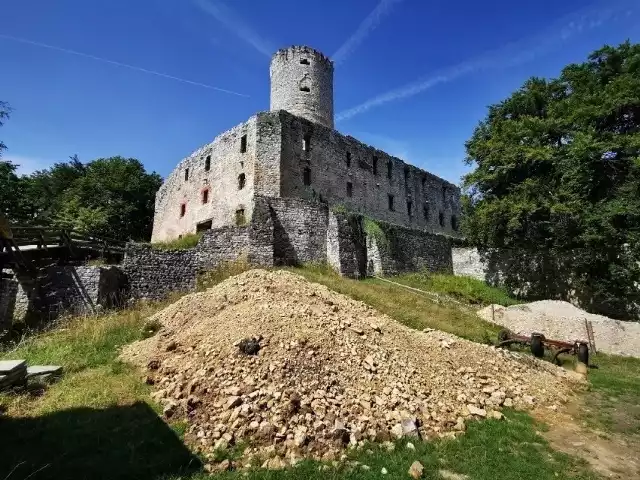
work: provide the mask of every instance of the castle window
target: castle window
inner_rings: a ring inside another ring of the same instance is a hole
[[[443,212],[441,210],[439,213],[439,223],[441,227],[444,227],[445,225],[445,217]]]
[[[348,197],[352,197],[353,193],[353,186],[351,182],[347,182],[347,195]]]
[[[390,211],[394,211],[394,196],[390,194],[388,196],[388,208]]]
[[[350,152],[346,152],[346,161],[347,167],[350,167],[351,165],[351,160],[352,156]]]
[[[310,134],[306,134],[303,136],[302,147],[303,151],[308,151],[310,148],[310,144],[311,136]]]
[[[388,179],[391,179],[392,177],[392,173],[393,165],[391,160],[390,159],[387,163],[387,173]]]
[[[205,168],[204,166],[205,171],[210,171],[211,163],[211,157],[212,156],[208,155],[205,160]]]
[[[202,204],[204,204],[208,203],[209,199],[209,189],[207,188],[203,190],[201,196],[202,194]]]
[[[180,217],[184,217],[186,213],[186,204],[184,203],[182,203],[180,207]]]
[[[305,85],[301,85],[300,87],[300,91],[305,92],[310,92],[310,88],[309,87]]]
[[[241,173],[238,177],[238,190],[242,190],[245,186],[246,182],[246,177],[244,173]]]
[[[207,221],[196,224],[196,233],[199,233],[204,231],[209,230],[212,228],[212,220]]]
[[[303,58],[300,60],[300,64],[307,65],[311,64],[310,63],[308,59],[304,58]]]
[[[245,210],[242,208],[235,211],[235,222],[237,226],[241,226],[246,224]]]
[[[409,177],[409,168],[406,166],[405,165],[404,172],[404,179],[405,187],[409,186],[408,185]]]
[[[185,171],[184,176],[184,180],[187,181],[188,181],[189,177],[189,168],[186,168]]]
[[[459,227],[457,218],[454,214],[452,217],[451,215],[451,225],[453,230],[457,232]]]
[[[442,187],[442,199],[443,203],[446,202],[446,198],[447,188],[444,184]]]
[[[426,187],[426,179],[427,181],[426,177],[423,177],[421,181],[422,186],[422,190],[424,191]]]
[[[246,134],[241,137],[240,153],[245,153],[247,150],[247,136]]]
[[[413,216],[412,215],[412,203],[411,201],[407,201],[407,212],[409,217]]]
[[[423,216],[425,221],[428,222],[430,221],[430,213],[429,204],[427,203],[425,203],[423,207]]]
[[[305,186],[307,186],[311,185],[311,173],[310,168],[306,167],[303,172],[303,182]]]
[[[373,174],[376,175],[378,174],[378,158],[377,156],[373,156]]]

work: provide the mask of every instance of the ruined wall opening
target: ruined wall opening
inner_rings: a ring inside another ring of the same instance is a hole
[[[303,171],[303,182],[305,186],[307,186],[311,185],[311,173],[310,168],[306,167],[305,167]]]
[[[202,190],[201,197],[202,204],[204,204],[208,203],[209,199],[209,190],[210,189],[206,188]]]
[[[388,208],[390,211],[394,211],[394,196],[390,194],[388,194]]]
[[[309,87],[305,85],[301,85],[300,87],[300,91],[307,93],[310,92],[310,88]]]
[[[378,158],[377,156],[373,156],[373,174],[376,175],[378,174]]]
[[[302,147],[303,151],[308,151],[310,148],[311,135],[309,134],[305,134],[303,137],[302,143]]]
[[[346,161],[347,167],[350,167],[351,165],[351,161],[352,157],[351,152],[346,152]]]
[[[247,149],[247,136],[246,134],[241,137],[240,152],[242,153],[246,153]]]
[[[347,182],[346,189],[348,198],[353,196],[353,185],[351,182]]]
[[[439,223],[441,227],[444,227],[445,225],[445,217],[443,212],[441,210],[439,213]]]
[[[211,163],[211,157],[212,156],[208,155],[205,160],[205,166],[204,168],[206,172],[210,171]]]
[[[200,233],[211,229],[212,227],[212,220],[208,220],[208,221],[198,223],[196,226],[196,233]]]
[[[241,173],[238,177],[238,190],[242,190],[245,186],[246,182],[246,177],[244,173]]]
[[[189,177],[189,168],[186,168],[184,174],[184,180],[187,181],[188,181]]]
[[[242,226],[246,224],[246,219],[244,207],[236,210],[235,215],[235,224],[238,226]]]
[[[451,219],[451,225],[453,230],[457,232],[459,228],[458,220],[456,216],[452,214]]]
[[[186,204],[184,203],[182,203],[180,207],[180,217],[184,217],[186,213]]]
[[[387,173],[388,179],[391,179],[392,177],[392,173],[393,165],[391,160],[390,159],[387,163]]]
[[[300,64],[307,65],[311,64],[310,63],[308,59],[304,58],[300,59]]]
[[[413,216],[412,215],[412,201],[407,201],[407,212],[409,217]]]
[[[423,216],[425,221],[428,222],[430,221],[430,213],[429,204],[427,203],[425,203],[423,207]]]

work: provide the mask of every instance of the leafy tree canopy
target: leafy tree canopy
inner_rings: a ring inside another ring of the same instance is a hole
[[[537,249],[552,252],[573,252],[572,267],[573,286],[590,290],[594,304],[603,305],[602,311],[623,316],[640,301],[637,284],[640,280],[640,108],[640,45],[627,42],[617,47],[607,46],[591,54],[586,62],[565,67],[558,79],[531,78],[506,100],[489,107],[488,115],[476,128],[472,137],[466,144],[468,164],[476,168],[463,179],[468,196],[465,201],[466,219],[463,227],[468,239],[479,246],[521,249]]]

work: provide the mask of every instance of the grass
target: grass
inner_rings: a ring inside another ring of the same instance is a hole
[[[183,420],[165,424],[158,415],[159,407],[150,400],[151,388],[144,383],[141,372],[117,360],[119,346],[142,338],[147,317],[161,308],[163,304],[140,304],[135,309],[99,316],[67,320],[59,329],[28,339],[15,348],[0,354],[1,358],[26,358],[29,363],[60,364],[66,369],[62,379],[47,388],[44,394],[2,394],[0,401],[8,411],[0,420],[0,438],[5,439],[0,457],[0,479],[92,478],[208,479],[199,460],[180,441],[187,425]],[[414,441],[416,451],[409,450],[400,442],[392,453],[375,446],[348,453],[350,459],[369,466],[369,471],[347,463],[336,468],[310,461],[283,471],[251,471],[250,479],[337,479],[408,478],[407,470],[415,459],[425,466],[425,479],[441,479],[440,470],[467,475],[474,480],[542,479],[593,480],[597,478],[583,463],[553,450],[538,433],[544,426],[536,423],[526,414],[508,411],[504,421],[488,420],[469,424],[467,434],[457,439],[428,442]],[[440,328],[480,342],[497,333],[497,328],[452,305],[440,304],[429,298],[377,280],[356,281],[342,278],[320,267],[293,270],[308,278],[370,304],[409,326]],[[640,363],[628,363],[626,359],[603,357],[601,370],[593,370],[594,393],[623,397],[638,389],[638,380],[629,375]],[[249,267],[239,260],[210,273],[205,288]],[[239,471],[218,475],[222,479],[244,478]],[[380,472],[383,467],[389,471],[384,477]]]
[[[503,289],[489,286],[482,281],[469,277],[430,273],[416,273],[414,274],[408,274],[393,278],[393,280],[412,287],[437,293],[447,295],[457,300],[471,305],[482,306],[493,304],[497,304],[505,306],[513,305],[521,302],[512,297]]]
[[[353,280],[340,276],[328,269],[320,266],[315,267],[295,268],[291,270],[302,275],[309,280],[322,284],[336,291],[368,304],[404,324],[415,329],[433,328],[452,333],[467,339],[483,343],[489,343],[496,340],[499,327],[481,319],[472,312],[458,307],[454,304],[439,302],[428,296],[373,278],[362,280]]]
[[[195,247],[198,243],[202,235],[201,233],[190,233],[184,235],[180,238],[162,242],[157,242],[151,243],[151,247],[156,250],[165,251],[173,251],[187,249]]]
[[[252,268],[246,257],[242,256],[233,261],[223,262],[215,268],[198,274],[196,282],[196,286],[198,291],[206,290],[232,276],[237,275]]]

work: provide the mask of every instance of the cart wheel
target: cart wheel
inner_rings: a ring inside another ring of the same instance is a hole
[[[531,337],[531,351],[534,356],[538,358],[543,358],[544,354],[543,336],[539,334],[533,334]]]
[[[589,354],[588,347],[585,343],[580,343],[578,349],[578,354],[577,352],[578,361],[583,363],[588,366]]]
[[[499,331],[498,336],[498,341],[501,342],[508,340],[510,337],[511,332],[507,329],[503,329]]]

